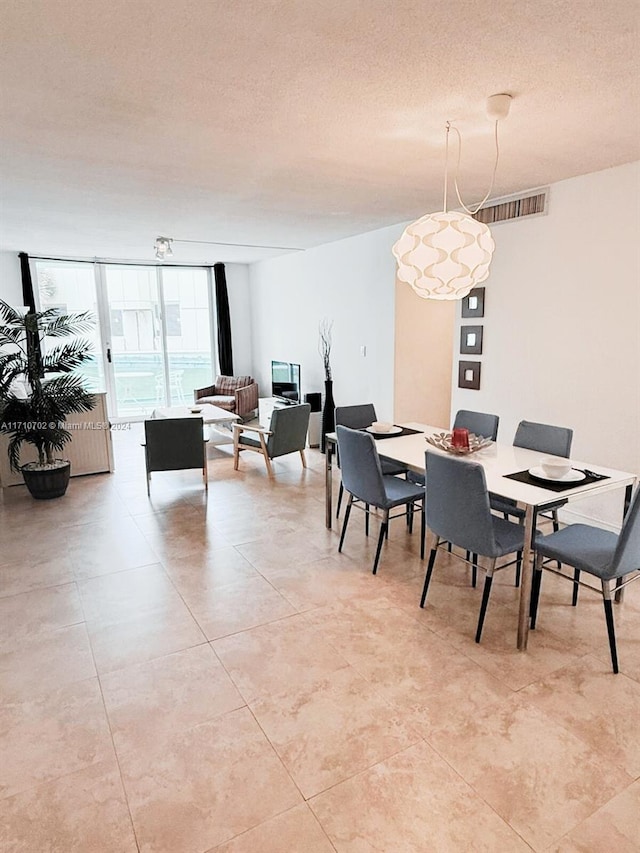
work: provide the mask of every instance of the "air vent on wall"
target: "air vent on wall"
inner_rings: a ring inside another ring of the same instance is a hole
[[[496,200],[480,209],[472,218],[489,225],[535,215],[542,215],[547,214],[549,187],[525,194]]]

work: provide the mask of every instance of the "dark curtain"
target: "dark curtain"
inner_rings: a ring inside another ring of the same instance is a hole
[[[27,253],[21,252],[19,256],[21,271],[23,299],[23,305],[28,307],[31,313],[36,311],[33,285],[29,263],[29,257]]]
[[[218,343],[218,351],[220,371],[222,375],[233,376],[233,360],[231,327],[228,294],[227,288],[225,268],[224,264],[220,262],[213,265],[215,284]]]
[[[29,262],[29,257],[27,253],[21,252],[19,256],[21,272],[23,300],[23,304],[28,307],[31,314],[36,312],[34,291]],[[39,334],[34,330],[27,330],[26,337],[27,352],[33,355],[35,366],[35,370],[41,377],[45,376],[42,367],[42,354]]]

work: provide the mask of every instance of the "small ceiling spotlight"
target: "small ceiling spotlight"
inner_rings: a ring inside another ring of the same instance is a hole
[[[163,261],[168,257],[174,256],[171,245],[173,241],[172,238],[158,236],[155,241],[154,246],[156,259]]]

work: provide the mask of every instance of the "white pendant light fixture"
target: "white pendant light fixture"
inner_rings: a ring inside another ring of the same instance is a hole
[[[511,99],[509,94],[492,95],[487,102],[487,116],[495,121],[496,158],[490,186],[486,195],[474,210],[470,210],[461,200],[457,180],[457,167],[454,183],[459,204],[467,212],[447,211],[449,135],[451,124],[446,124],[446,156],[443,210],[420,218],[407,227],[392,249],[398,265],[398,279],[409,284],[420,297],[439,300],[452,300],[464,298],[470,290],[488,277],[490,264],[495,246],[490,230],[486,225],[472,218],[487,200],[493,187],[499,158],[498,133],[498,122],[508,115]],[[458,137],[458,168],[460,163],[461,143],[459,131],[454,127]]]

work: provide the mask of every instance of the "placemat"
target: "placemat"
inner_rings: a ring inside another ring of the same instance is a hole
[[[610,478],[606,475],[595,475],[587,474],[584,480],[576,482],[557,482],[542,480],[530,475],[528,470],[524,470],[507,475],[502,475],[506,478],[514,480],[555,492],[560,492],[577,487],[591,484],[606,479]]]
[[[410,428],[402,427],[400,432],[393,433],[387,434],[382,434],[370,433],[376,440],[396,438],[407,435],[418,434],[422,431]],[[369,431],[365,429],[364,431]]]

